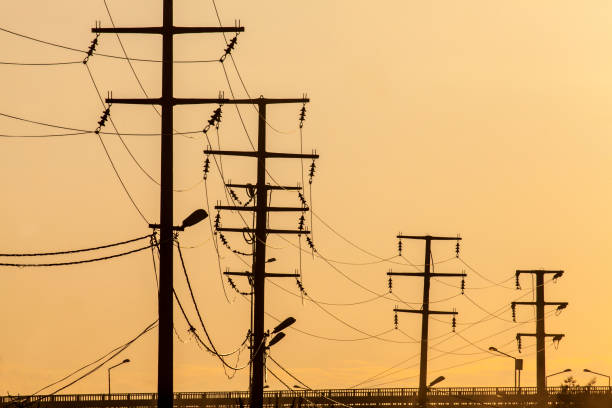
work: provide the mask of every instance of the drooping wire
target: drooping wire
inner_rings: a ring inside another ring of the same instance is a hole
[[[0,257],[25,257],[48,256],[70,254],[84,252],[93,251],[101,249],[109,248],[126,244],[134,242],[148,238],[152,238],[155,234],[149,234],[131,239],[108,244],[102,245],[94,247],[70,250],[47,252],[25,253],[0,253]]]
[[[87,51],[56,43],[40,39],[13,31],[7,29],[3,27],[0,27],[0,31],[2,31],[12,35],[40,43],[51,46],[85,54],[87,54]],[[218,62],[218,59],[211,59],[209,60],[178,60],[172,61],[175,63],[209,63]],[[164,61],[156,59],[134,58],[129,58],[133,61],[144,62],[151,62],[160,63]],[[125,57],[100,53],[96,53],[97,56],[102,57],[122,60],[126,59]]]

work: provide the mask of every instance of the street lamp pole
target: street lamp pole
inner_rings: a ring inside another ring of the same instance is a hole
[[[119,363],[108,368],[108,394],[110,400],[111,390],[111,372],[110,374],[111,369],[130,362],[130,359],[124,359],[123,361]]]
[[[514,380],[514,386],[516,391],[517,385],[517,373],[518,375],[518,388],[520,388],[520,372],[522,371],[523,367],[523,359],[517,358],[514,357],[504,352],[503,352],[492,346],[490,348],[489,346],[489,351],[495,352],[513,359],[515,361]]]
[[[567,372],[571,372],[572,370],[568,368],[568,369],[563,370],[546,376],[545,378],[546,386],[547,388],[547,381],[548,377],[550,377]]]
[[[585,368],[583,371],[586,372],[601,376],[606,377],[607,377],[608,381],[608,387],[610,390],[610,376],[608,375],[596,372],[593,371]]]

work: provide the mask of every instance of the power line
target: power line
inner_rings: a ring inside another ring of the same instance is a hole
[[[83,62],[79,60],[80,61],[75,61],[53,62],[32,63],[24,62],[18,62],[0,61],[0,65],[4,65],[27,66],[57,66],[66,65],[79,64]]]
[[[49,252],[27,253],[0,253],[0,257],[25,257],[44,256],[59,255],[77,253],[97,250],[107,248],[113,247],[133,242],[152,237],[155,234],[149,234],[142,236],[123,241],[87,248],[80,249]]]
[[[7,29],[3,27],[0,27],[0,31],[1,31],[26,39],[47,45],[71,51],[87,54],[87,51],[68,46],[61,44],[39,39],[31,36],[15,32]],[[205,63],[218,62],[218,59],[212,59],[210,60],[178,60],[172,61],[175,63]],[[124,60],[128,58],[120,56],[99,53],[95,53],[95,55],[108,58]],[[133,61],[144,62],[154,62],[159,63],[163,61],[161,60],[153,59],[135,58],[129,58]]]
[[[107,260],[131,254],[142,251],[151,247],[153,245],[149,244],[149,245],[139,248],[117,254],[101,257],[83,260],[75,261],[62,262],[50,263],[0,263],[0,266],[15,267],[47,267],[64,266],[73,265],[96,262],[101,261]]]

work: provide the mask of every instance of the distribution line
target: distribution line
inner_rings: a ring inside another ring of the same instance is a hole
[[[100,134],[97,134],[99,140],[114,171],[116,176],[122,187],[132,204],[146,224],[148,225],[149,223],[147,219],[136,203],[120,175]],[[84,64],[91,79],[93,85],[100,99],[102,99],[90,69],[88,65]]]
[[[55,47],[60,48],[71,51],[87,54],[87,51],[64,45],[40,39],[13,31],[7,29],[3,27],[0,27],[0,31],[1,31],[26,39],[36,42]],[[172,61],[175,63],[207,63],[218,62],[218,59],[212,59],[210,60],[178,60]],[[133,61],[144,62],[151,62],[160,63],[164,61],[155,59],[134,58],[129,58]],[[94,55],[109,58],[123,60],[127,58],[120,56],[112,55],[100,53],[95,53]]]
[[[113,247],[133,242],[152,237],[154,234],[149,234],[142,236],[123,241],[98,246],[94,247],[71,250],[58,251],[50,252],[26,253],[0,253],[0,257],[25,257],[46,256],[59,255],[77,253],[91,251]]]

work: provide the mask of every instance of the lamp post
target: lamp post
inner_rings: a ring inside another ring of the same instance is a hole
[[[554,376],[560,374],[567,372],[571,372],[572,370],[568,368],[568,369],[563,370],[546,376],[545,378],[546,380],[546,387],[547,385],[547,381],[548,377]]]
[[[508,354],[503,352],[492,346],[490,348],[489,346],[489,351],[498,353],[498,354],[511,358],[515,361],[514,378],[514,384],[515,390],[517,387],[517,376],[518,378],[518,388],[520,388],[520,373],[523,369],[523,359],[517,358],[514,357]]]
[[[124,359],[123,361],[119,363],[108,368],[108,394],[110,400],[111,390],[111,372],[110,374],[111,369],[130,362],[130,359]]]
[[[608,381],[608,387],[610,390],[610,377],[611,376],[596,372],[595,372],[591,370],[585,368],[583,371],[586,372],[601,376],[606,377],[607,377]]]

